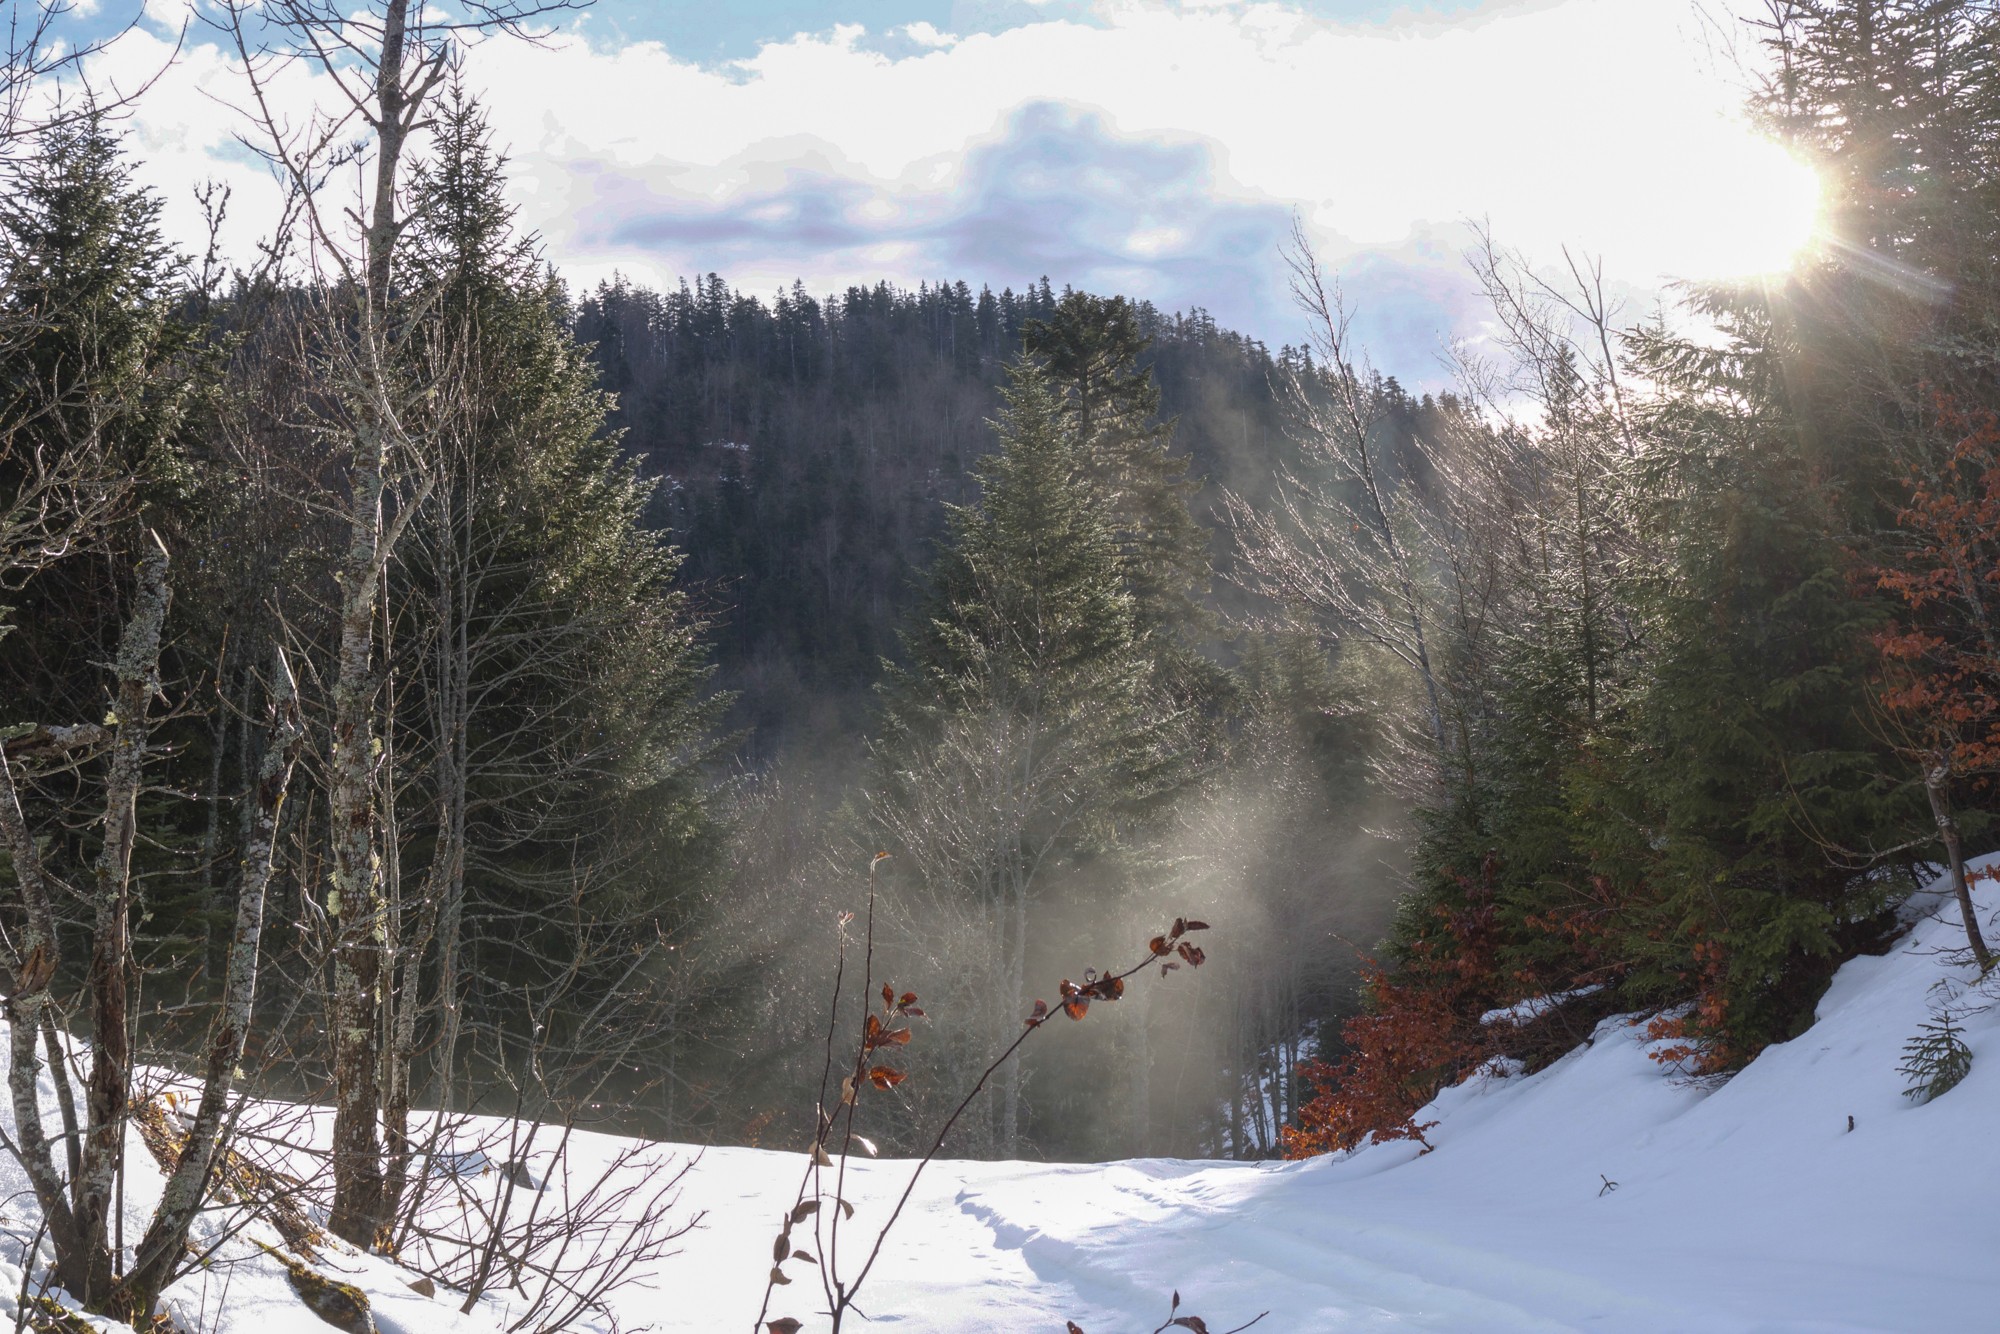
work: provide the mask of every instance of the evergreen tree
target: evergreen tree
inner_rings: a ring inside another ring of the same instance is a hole
[[[1016,369],[999,426],[1000,448],[980,469],[981,500],[951,513],[951,537],[932,575],[924,610],[906,637],[908,667],[892,668],[885,692],[873,804],[877,824],[929,892],[954,902],[998,944],[1008,1027],[1027,1009],[1026,974],[1033,911],[1060,883],[1075,889],[1078,870],[1126,849],[1144,812],[1176,781],[1184,752],[1177,714],[1148,688],[1152,666],[1137,628],[1110,505],[1091,482],[1092,454],[1072,428],[1043,371],[1026,362]],[[998,1151],[1016,1153],[1023,1130],[1020,1070],[1009,1069],[1002,1087],[994,1135]]]
[[[710,827],[703,763],[714,753],[713,719],[727,698],[711,695],[700,625],[672,581],[680,557],[641,524],[650,491],[602,428],[609,405],[586,353],[568,333],[572,313],[531,238],[517,235],[503,197],[504,172],[476,102],[456,92],[439,107],[436,157],[415,174],[398,283],[418,323],[410,341],[416,374],[430,384],[437,478],[395,573],[396,743],[401,783],[395,795],[408,941],[397,1049],[406,1064],[419,1045],[417,997],[429,995],[425,1023],[441,1025],[437,1073],[447,1102],[467,1059],[517,1070],[542,1051],[552,1084],[603,1075],[602,1056],[644,1029],[646,998],[628,983],[634,949],[654,948],[697,872]]]

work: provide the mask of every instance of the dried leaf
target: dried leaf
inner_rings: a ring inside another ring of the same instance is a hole
[[[766,1328],[767,1334],[797,1334],[803,1327],[802,1323],[795,1318],[785,1317],[767,1322]]]
[[[842,1210],[846,1218],[851,1219],[855,1212],[853,1206],[843,1198],[838,1198],[837,1202]]]
[[[815,1165],[822,1167],[829,1167],[833,1166],[832,1160],[826,1154],[822,1146],[815,1144],[813,1150],[813,1160]]]
[[[852,1136],[868,1156],[873,1157],[878,1156],[879,1151],[876,1143],[864,1136],[857,1134]],[[850,1216],[852,1212],[851,1206],[846,1206],[843,1200],[843,1206],[847,1208]]]
[[[1177,938],[1183,935],[1187,930],[1187,924],[1185,919],[1177,917],[1174,922],[1170,930],[1170,936]]]
[[[1047,1017],[1048,1009],[1045,1000],[1036,999],[1030,1016],[1024,1023],[1031,1027],[1038,1024]]]
[[[1079,996],[1063,1002],[1062,1010],[1074,1021],[1082,1020],[1088,1008],[1089,1002],[1087,998]]]
[[[773,1250],[773,1260],[782,1264],[790,1247],[789,1232],[779,1234],[774,1243]]]
[[[818,1212],[820,1208],[820,1202],[816,1200],[804,1200],[797,1204],[791,1214],[790,1223],[796,1224]]]
[[[1184,941],[1178,945],[1176,952],[1192,967],[1198,967],[1205,961],[1205,953],[1198,947]]]
[[[904,1008],[909,1006],[918,1000],[917,994],[913,992],[906,992],[902,994],[897,1003],[899,1008]]]
[[[907,1017],[925,1017],[925,1011],[916,1005],[899,1005],[898,1009],[900,1013]]]
[[[816,1264],[817,1262],[814,1256],[808,1252],[802,1249],[796,1249],[791,1254],[790,1258],[803,1261],[810,1264]]]
[[[1066,1334],[1085,1334],[1085,1331],[1073,1321],[1066,1321]]]
[[[891,985],[885,981],[882,987],[881,993],[885,1009],[892,1008],[894,1003],[894,991]]]
[[[1195,1334],[1208,1334],[1208,1330],[1204,1320],[1199,1316],[1178,1317],[1170,1322],[1172,1326],[1182,1327],[1191,1331]]]
[[[853,1103],[856,1089],[854,1078],[850,1075],[843,1077],[841,1088],[840,1103],[846,1105]]]
[[[1186,930],[1190,932],[1210,929],[1208,923],[1197,920],[1189,920],[1186,924]]]
[[[1157,956],[1168,953],[1170,949],[1166,936],[1154,936],[1148,943],[1148,947],[1152,955]]]
[[[907,1076],[905,1072],[885,1066],[878,1066],[869,1069],[868,1078],[876,1088],[883,1090],[891,1089],[903,1082]]]
[[[878,1045],[907,1045],[912,1039],[912,1030],[908,1028],[885,1030],[880,1036]]]
[[[775,1265],[770,1269],[769,1282],[774,1285],[787,1285],[792,1281]]]

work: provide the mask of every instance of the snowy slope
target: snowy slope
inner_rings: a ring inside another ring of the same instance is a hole
[[[1973,973],[1944,956],[1964,943],[1955,907],[1947,904],[1884,956],[1855,959],[1841,970],[1806,1035],[1766,1052],[1728,1084],[1709,1092],[1679,1084],[1647,1057],[1642,1025],[1610,1019],[1589,1044],[1530,1078],[1482,1077],[1445,1093],[1418,1120],[1437,1119],[1434,1154],[1400,1142],[1304,1163],[1255,1165],[1144,1161],[1095,1166],[945,1164],[932,1170],[863,1305],[876,1323],[905,1333],[1058,1330],[1071,1318],[1092,1334],[1154,1329],[1173,1287],[1219,1330],[1268,1309],[1273,1330],[1726,1332],[2000,1330],[2000,1009],[1965,1021],[1975,1066],[1960,1087],[1925,1107],[1903,1096],[1902,1047],[1928,1016],[1937,983],[1962,992]],[[798,1157],[712,1149],[692,1178],[686,1202],[710,1211],[706,1226],[661,1273],[661,1294],[627,1306],[673,1331],[750,1329],[775,1223],[796,1185]],[[903,1166],[867,1168],[861,1196],[901,1185]],[[2000,908],[2000,891],[1981,885],[1984,913]],[[777,1309],[807,1319],[813,1305],[802,1298]]]
[[[1303,1163],[1245,1165],[1154,1160],[1083,1166],[937,1163],[927,1173],[861,1301],[870,1327],[905,1334],[1060,1331],[1071,1318],[1092,1334],[1153,1330],[1165,1317],[1170,1289],[1220,1331],[1269,1309],[1260,1331],[1615,1331],[1619,1334],[2000,1329],[2000,1006],[1964,1020],[1975,1064],[1963,1085],[1925,1107],[1903,1096],[1902,1047],[1942,999],[1976,1010],[1956,909],[1947,902],[1885,956],[1856,959],[1841,970],[1805,1036],[1765,1053],[1720,1089],[1690,1088],[1649,1059],[1642,1024],[1613,1018],[1583,1047],[1530,1078],[1484,1075],[1445,1093],[1418,1119],[1436,1121],[1431,1155],[1402,1142]],[[798,1183],[801,1155],[710,1148],[689,1177],[679,1208],[706,1216],[644,1288],[621,1294],[622,1324],[671,1331],[750,1331],[775,1231]],[[298,1307],[272,1264],[253,1259],[229,1269],[227,1295],[190,1279],[173,1302],[189,1328],[235,1334],[324,1329]],[[417,1298],[386,1262],[336,1254],[330,1264],[375,1295],[382,1330],[448,1334],[505,1327],[498,1307],[461,1319],[448,1301]],[[861,1209],[841,1248],[850,1261],[907,1177],[909,1164],[862,1162],[847,1192]],[[817,1284],[796,1264],[773,1312],[814,1323]],[[0,1325],[11,1307],[17,1250],[0,1259]],[[616,1152],[621,1142],[598,1136],[576,1153],[579,1170]],[[4,1209],[8,1234],[23,1226],[18,1195]],[[1984,914],[2000,909],[2000,888],[1980,886]],[[9,1162],[0,1166],[0,1191],[17,1190]]]

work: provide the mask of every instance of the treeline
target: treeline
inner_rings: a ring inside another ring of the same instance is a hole
[[[1410,1116],[1435,1090],[1496,1055],[1549,1060],[1613,1011],[1649,1012],[1663,1063],[1692,1075],[1724,1074],[1804,1028],[1836,965],[1891,938],[1898,904],[1942,866],[1957,874],[1969,949],[1983,969],[1991,959],[1963,888],[1963,846],[1990,840],[2000,661],[1991,629],[2000,582],[1996,242],[2000,242],[2000,11],[1968,0],[1854,0],[1778,5],[1757,29],[1772,72],[1751,108],[1763,127],[1817,167],[1827,199],[1821,239],[1789,275],[1688,291],[1682,332],[1661,322],[1618,328],[1587,268],[1551,281],[1492,247],[1479,260],[1508,354],[1482,372],[1496,388],[1483,428],[1429,440],[1433,483],[1409,488],[1370,481],[1374,415],[1354,383],[1336,315],[1319,309],[1329,408],[1312,437],[1333,471],[1361,482],[1360,496],[1291,484],[1275,513],[1238,513],[1258,574],[1356,652],[1388,654],[1404,670],[1413,706],[1399,718],[1417,824],[1414,881],[1339,1060],[1315,1068],[1322,1091],[1290,1138],[1295,1153],[1350,1146],[1371,1133],[1422,1137]],[[1555,998],[1537,1022],[1482,1024],[1483,1013],[1536,995]]]
[[[1051,319],[1062,297],[1045,278],[1019,294],[945,282],[906,291],[883,283],[817,299],[798,285],[767,302],[710,276],[662,294],[618,280],[581,298],[576,327],[618,403],[613,418],[627,450],[659,484],[649,516],[686,555],[681,578],[712,610],[717,663],[740,697],[734,718],[753,729],[749,744],[766,759],[787,742],[852,736],[866,728],[870,690],[911,601],[914,583],[945,533],[945,508],[976,496],[975,466],[993,447],[999,391],[1029,323]],[[1206,519],[1221,485],[1254,489],[1270,476],[1286,440],[1275,386],[1288,356],[1216,325],[1203,311],[1171,316],[1136,301],[1131,316],[1146,345],[1139,358],[1161,388],[1161,412],[1175,421],[1174,449],[1209,486],[1193,503]]]

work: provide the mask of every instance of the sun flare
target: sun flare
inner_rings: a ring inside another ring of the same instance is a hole
[[[1815,171],[1780,145],[1745,133],[1734,133],[1694,146],[1679,160],[1662,165],[1660,207],[1651,220],[1664,269],[1675,276],[1698,279],[1751,277],[1785,272],[1813,240],[1821,219],[1821,184]]]

